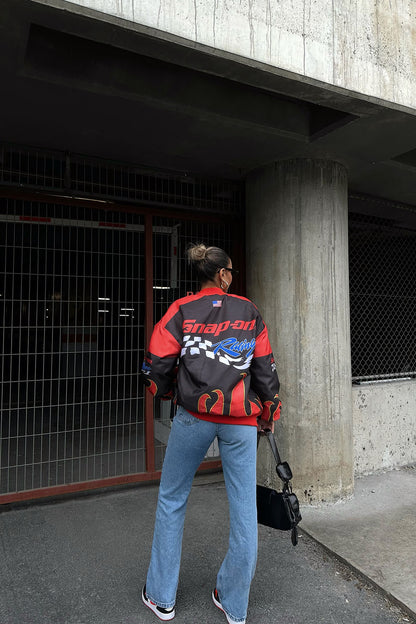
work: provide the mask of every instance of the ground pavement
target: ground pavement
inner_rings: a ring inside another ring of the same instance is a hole
[[[5,510],[0,513],[0,624],[151,624],[159,621],[140,601],[139,592],[144,580],[150,552],[157,487],[146,485],[96,495]],[[365,575],[356,575],[354,568],[339,561],[330,548],[338,548],[334,541],[323,546],[314,540],[324,541],[317,530],[326,517],[325,535],[335,536],[339,528],[331,528],[329,509],[305,513],[304,530],[295,549],[291,544],[289,534],[259,526],[259,559],[251,593],[247,624],[396,624],[413,621],[410,608],[406,612],[387,599],[388,590],[375,588]],[[215,583],[216,573],[227,547],[228,531],[228,515],[225,489],[221,477],[196,478],[189,502],[185,530],[181,575],[177,598],[176,624],[225,624],[225,616],[212,604],[210,593]],[[379,540],[381,535],[367,527],[372,519],[362,520],[368,539]],[[397,530],[408,532],[416,520],[406,515]],[[340,504],[331,508],[341,514],[332,521],[339,523],[343,515]],[[342,551],[341,556],[348,561],[348,552]],[[344,547],[348,550],[344,524]],[[406,473],[414,482],[415,473]],[[348,503],[343,505],[344,515],[348,510]]]

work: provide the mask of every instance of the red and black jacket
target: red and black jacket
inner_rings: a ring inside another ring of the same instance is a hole
[[[268,421],[276,420],[280,417],[279,382],[265,323],[255,305],[248,299],[234,295],[226,294],[218,288],[206,288],[198,293],[175,301],[154,328],[147,355],[143,363],[142,372],[151,392],[157,397],[171,397],[175,383],[177,403],[200,418],[214,422],[255,425],[258,417]]]

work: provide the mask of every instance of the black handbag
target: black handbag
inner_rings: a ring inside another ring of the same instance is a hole
[[[274,436],[270,430],[266,430],[265,433],[269,441],[276,463],[276,472],[283,483],[282,492],[277,492],[276,490],[263,486],[257,485],[257,509],[258,523],[277,529],[286,531],[291,530],[291,540],[294,547],[298,542],[298,534],[297,525],[302,519],[299,508],[299,502],[297,496],[293,492],[289,482],[293,477],[289,464],[281,461]]]

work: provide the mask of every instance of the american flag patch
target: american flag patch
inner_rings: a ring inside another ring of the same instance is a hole
[[[214,300],[212,303],[213,307],[221,307],[222,305],[222,300]]]

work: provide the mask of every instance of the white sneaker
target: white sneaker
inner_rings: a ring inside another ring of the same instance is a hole
[[[159,619],[163,621],[167,621],[172,620],[175,616],[175,606],[168,609],[160,607],[154,603],[147,597],[146,592],[146,586],[144,586],[142,590],[142,595],[141,593],[143,603],[151,610],[152,610]]]
[[[225,614],[228,624],[245,624],[247,620],[238,621],[234,620],[227,615],[222,606],[220,601],[218,592],[216,588],[215,588],[212,593],[212,598],[215,605],[218,608]]]

